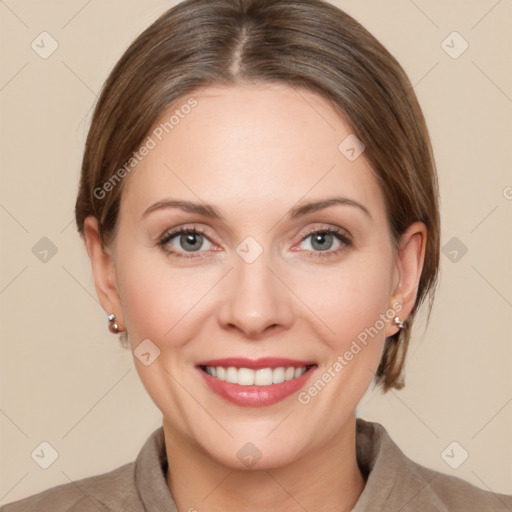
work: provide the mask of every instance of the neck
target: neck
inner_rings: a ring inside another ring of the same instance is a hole
[[[250,512],[264,509],[269,512],[286,510],[301,512],[305,510],[314,510],[320,512],[348,511],[352,509],[364,488],[365,482],[357,463],[356,452],[356,421],[352,415],[333,440],[327,444],[317,447],[306,456],[278,468],[243,471],[220,464],[187,438],[175,430],[164,420],[164,431],[168,463],[167,484],[179,511],[226,512],[241,509]]]

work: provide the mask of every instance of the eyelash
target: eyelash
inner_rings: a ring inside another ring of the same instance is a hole
[[[352,245],[352,241],[350,239],[343,231],[330,227],[318,227],[309,231],[301,238],[300,242],[304,241],[311,236],[317,234],[332,234],[344,245],[336,250],[318,251],[310,251],[311,255],[318,257],[332,257],[337,255],[348,247]],[[195,228],[182,228],[166,234],[161,238],[158,244],[166,253],[174,257],[188,259],[202,259],[202,256],[183,256],[182,253],[170,249],[166,246],[171,240],[179,235],[188,234],[199,234],[208,239],[205,233],[202,229],[194,227]],[[186,254],[194,254],[192,253],[185,253]]]

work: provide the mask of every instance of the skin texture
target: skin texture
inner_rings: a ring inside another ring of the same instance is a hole
[[[403,235],[398,252],[393,247],[382,194],[364,153],[352,163],[337,148],[352,131],[327,100],[313,93],[280,84],[247,84],[228,87],[212,86],[193,95],[199,103],[147,156],[125,180],[116,238],[106,251],[100,246],[96,219],[89,217],[85,224],[85,238],[99,298],[106,312],[116,314],[121,328],[128,331],[132,350],[147,338],[161,351],[159,357],[147,367],[134,357],[134,364],[149,395],[162,412],[169,467],[167,482],[180,511],[195,507],[202,511],[243,509],[248,510],[351,510],[365,484],[356,462],[354,409],[367,389],[378,366],[385,338],[398,331],[391,319],[309,404],[300,404],[295,393],[274,405],[256,408],[236,406],[209,390],[195,366],[201,360],[226,357],[286,357],[317,362],[306,388],[322,375],[366,328],[375,325],[380,315],[399,302],[401,319],[405,321],[414,304],[424,256],[426,229],[422,223],[413,223]],[[151,205],[169,198],[211,204],[221,212],[224,222],[174,208],[162,208],[143,215]],[[367,208],[339,204],[292,220],[287,216],[289,210],[305,202],[343,195]],[[197,238],[195,252],[179,234],[164,249],[158,242],[166,234],[179,227],[204,229],[206,238]],[[247,263],[235,250],[248,235],[254,238],[264,251],[253,263]],[[302,240],[313,229],[337,228],[351,240],[348,245],[333,237],[314,245],[314,235]],[[250,471],[236,455],[248,441],[263,454]],[[162,114],[162,120],[170,118],[173,108]],[[168,249],[181,253],[183,259],[169,254]]]

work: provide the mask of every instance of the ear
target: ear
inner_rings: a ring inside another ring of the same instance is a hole
[[[419,283],[423,267],[427,237],[427,229],[424,223],[420,222],[415,222],[409,226],[401,238],[396,258],[396,265],[397,271],[394,286],[390,299],[389,307],[396,310],[397,315],[403,323],[410,314],[416,301]],[[400,330],[391,320],[386,329],[386,337],[392,336]]]
[[[100,303],[107,314],[115,314],[121,331],[124,330],[124,321],[122,315],[121,303],[115,276],[115,268],[113,255],[111,251],[102,247],[99,230],[98,221],[94,216],[88,216],[84,222],[84,236],[88,254],[91,262],[92,269],[96,290]]]

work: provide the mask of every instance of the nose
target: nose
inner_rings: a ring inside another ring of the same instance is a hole
[[[286,280],[269,260],[265,251],[254,261],[250,264],[237,255],[233,255],[235,268],[229,274],[222,292],[222,302],[219,312],[219,322],[224,329],[240,331],[247,338],[253,340],[263,339],[268,331],[274,335],[280,330],[287,330],[293,323],[293,293],[286,285]]]

